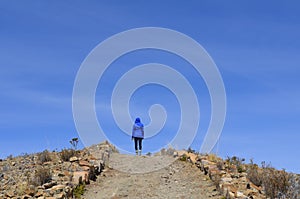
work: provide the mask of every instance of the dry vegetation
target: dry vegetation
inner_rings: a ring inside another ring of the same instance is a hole
[[[239,158],[235,156],[231,157],[228,157],[224,160],[213,154],[199,155],[200,163],[197,163],[199,168],[210,177],[217,189],[223,194],[224,198],[238,198],[237,193],[244,194],[242,197],[259,198],[263,197],[271,199],[300,199],[300,175],[286,172],[284,169],[280,170],[275,169],[271,164],[267,164],[263,162],[259,165],[255,164],[251,159],[249,164],[246,164],[244,158]],[[188,159],[184,155],[182,159]]]
[[[284,169],[280,170],[277,170],[274,168],[269,164],[268,165],[264,162],[262,162],[262,166],[260,167],[251,160],[250,164],[248,166],[247,173],[247,177],[251,182],[257,186],[262,186],[264,190],[267,197],[274,198],[284,198],[297,199],[300,190],[299,183],[299,181],[297,186],[296,182],[297,181],[292,179],[295,178],[293,174],[287,173]]]
[[[90,180],[95,181],[104,168],[113,146],[108,143],[101,143],[82,150],[77,150],[78,138],[73,138],[70,142],[73,148],[65,149],[59,152],[54,151],[50,152],[46,150],[42,152],[34,154],[24,154],[16,157],[10,156],[4,160],[0,160],[0,198],[71,198],[80,198],[80,197],[85,189],[84,185],[90,182]],[[90,154],[88,150],[96,151],[98,155],[97,157]]]
[[[49,168],[43,167],[39,167],[35,172],[34,178],[32,180],[30,184],[37,186],[40,186],[46,183],[51,181],[51,178],[52,176]]]
[[[38,154],[38,159],[41,164],[43,164],[45,162],[50,162],[52,160],[50,154],[51,153],[47,150],[44,151]]]
[[[76,156],[77,156],[77,152],[73,149],[64,149],[60,152],[60,156],[62,161],[67,161],[65,162],[69,161],[70,158]]]

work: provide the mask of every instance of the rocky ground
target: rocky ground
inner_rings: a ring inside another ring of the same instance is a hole
[[[226,199],[234,198],[247,199],[271,198],[300,199],[300,177],[296,174],[290,174],[282,170],[278,170],[267,166],[259,167],[255,164],[244,164],[242,159],[234,157],[224,160],[214,155],[202,155],[196,154],[191,151],[176,151],[172,149],[162,150],[158,153],[151,156],[138,156],[119,154],[114,146],[105,142],[80,150],[68,149],[51,152],[45,151],[40,153],[8,158],[0,161],[0,198],[25,199],[57,199],[80,198],[90,199],[103,198],[113,199],[126,198],[130,199],[141,198],[190,198],[209,199],[219,198]]]
[[[87,149],[79,150],[66,149],[59,152],[51,152],[46,151],[35,154],[26,154],[21,156],[8,158],[0,161],[0,199],[4,198],[25,199],[35,198],[44,199],[54,199],[73,198],[77,187],[82,183],[87,184],[92,180],[94,180],[101,172],[109,158],[109,155],[115,150],[113,146],[106,142],[92,146]],[[92,152],[95,155],[91,155]]]

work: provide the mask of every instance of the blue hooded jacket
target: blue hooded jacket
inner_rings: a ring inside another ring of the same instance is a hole
[[[144,138],[144,125],[141,123],[140,118],[136,118],[135,123],[134,122],[132,133],[132,137],[140,138]]]

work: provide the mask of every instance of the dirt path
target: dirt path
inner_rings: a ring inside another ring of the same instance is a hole
[[[129,198],[127,199],[154,198],[158,199],[173,198],[205,199],[209,198],[212,199],[221,198],[216,191],[214,186],[207,176],[201,173],[198,168],[190,163],[177,160],[169,156],[155,156],[151,157],[147,156],[133,156],[113,153],[109,161],[109,166],[96,181],[87,186],[87,190],[82,198],[89,199],[109,199]]]

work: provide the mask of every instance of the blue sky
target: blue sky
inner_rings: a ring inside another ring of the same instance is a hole
[[[294,1],[177,1],[97,1],[17,1],[1,0],[0,5],[0,109],[0,159],[11,154],[15,155],[40,151],[46,149],[60,149],[69,146],[69,139],[78,136],[72,116],[72,93],[74,81],[78,70],[85,57],[102,41],[115,34],[129,29],[149,26],[169,28],[184,33],[199,42],[211,56],[218,67],[223,78],[227,96],[227,117],[217,151],[223,157],[236,155],[247,159],[252,158],[258,163],[264,160],[277,167],[300,173],[300,151],[298,147],[300,139],[300,88],[300,53],[300,2]],[[107,83],[103,89],[99,83],[96,99],[97,103],[110,92],[111,79],[117,78],[122,72],[136,65],[155,61],[171,65],[175,68],[180,69],[175,65],[185,63],[169,53],[150,51],[132,53],[117,60],[102,81]],[[166,128],[169,132],[178,126],[179,113],[173,110],[178,104],[171,92],[156,85],[145,87],[143,91],[138,90],[133,97],[139,99],[149,92],[145,100],[138,103],[132,102],[132,114],[140,114],[145,123],[149,122],[148,107],[153,103],[162,103],[169,112]],[[209,96],[201,79],[196,91],[199,98],[203,125],[192,146],[197,149],[203,138],[202,132],[207,127],[210,116],[210,108]],[[118,131],[110,116],[98,109],[98,117],[104,124],[106,131]],[[123,146],[131,146],[132,142],[122,141],[127,138],[112,135],[111,139]],[[193,83],[197,77],[191,69],[181,70]],[[173,137],[171,133],[162,139],[158,136],[156,142],[166,142]],[[152,150],[150,146],[145,142],[145,150]],[[159,98],[150,92],[159,93]],[[120,71],[119,65],[125,66]]]

